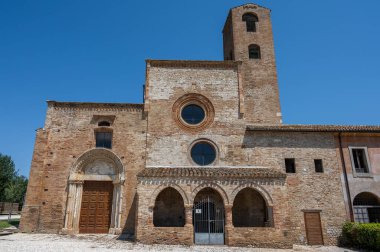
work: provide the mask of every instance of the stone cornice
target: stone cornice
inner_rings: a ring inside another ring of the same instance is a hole
[[[146,62],[150,67],[180,67],[187,68],[185,67],[192,68],[203,68],[216,69],[220,68],[225,69],[237,69],[237,67],[243,62],[237,61],[212,61],[190,60],[159,60],[147,59]]]
[[[48,106],[49,108],[53,108],[59,110],[85,110],[106,111],[121,111],[119,110],[128,111],[132,111],[141,112],[143,109],[143,104],[123,103],[106,103],[84,102],[65,102],[51,101],[47,101]]]
[[[280,132],[319,132],[340,133],[338,132],[347,133],[380,133],[380,126],[376,125],[247,125],[246,128],[247,131],[257,131]]]

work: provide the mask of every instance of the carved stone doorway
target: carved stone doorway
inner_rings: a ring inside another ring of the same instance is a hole
[[[83,196],[87,198],[83,191],[83,186],[85,182],[90,184],[90,181],[104,182],[113,185],[112,193],[108,196],[112,198],[110,222],[108,231],[105,233],[110,233],[117,234],[121,233],[121,212],[124,182],[124,168],[119,158],[110,150],[102,148],[96,148],[86,152],[79,157],[72,167],[68,183],[68,192],[65,216],[65,224],[62,232],[69,234],[77,234],[80,230],[80,220],[82,207]],[[106,231],[104,228],[102,231]]]

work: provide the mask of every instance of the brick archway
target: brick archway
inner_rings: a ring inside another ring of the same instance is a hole
[[[272,207],[273,205],[273,200],[269,193],[262,187],[258,185],[252,184],[242,184],[235,188],[231,194],[231,202],[233,202],[234,201],[237,194],[242,190],[246,188],[250,188],[255,190],[255,191],[259,192],[264,199],[267,205]]]
[[[155,204],[153,208],[153,225],[156,227],[183,227],[185,224],[185,208],[183,196],[181,195],[179,191],[169,186],[160,191],[155,200]]]
[[[172,183],[165,185],[161,185],[156,188],[152,194],[149,200],[149,207],[153,208],[155,204],[155,201],[158,195],[164,190],[169,187],[171,187],[176,190],[178,191],[178,192],[182,197],[185,205],[186,205],[190,204],[189,199],[189,198],[186,193],[181,186],[178,185],[173,183]]]
[[[214,183],[210,182],[211,183],[203,183],[198,186],[192,191],[192,195],[191,202],[193,202],[197,194],[202,190],[206,188],[211,188],[218,192],[221,197],[225,206],[230,204],[230,201],[228,195],[224,189],[218,185]]]
[[[233,204],[233,211],[236,215],[237,210],[236,205],[235,205],[238,194],[247,189],[251,190],[255,193],[256,193],[258,197],[263,199],[264,203],[263,207],[265,208],[261,209],[264,211],[262,216],[260,217],[264,217],[264,222],[260,222],[253,223],[256,221],[251,220],[251,226],[257,226],[255,225],[261,226],[272,227],[274,226],[273,211],[273,202],[272,198],[268,192],[262,187],[258,185],[254,184],[244,184],[235,188],[231,194],[231,201]],[[234,213],[232,217],[234,220]],[[236,223],[236,218],[235,221]]]

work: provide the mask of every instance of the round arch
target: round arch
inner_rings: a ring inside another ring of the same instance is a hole
[[[183,188],[176,184],[169,184],[167,185],[161,185],[156,188],[151,195],[150,199],[149,200],[149,205],[150,207],[154,207],[157,196],[164,190],[167,188],[172,188],[176,190],[181,195],[185,205],[186,205],[190,204],[189,199],[186,193],[183,189]]]
[[[210,188],[216,190],[214,191],[218,192],[221,197],[223,201],[224,205],[229,205],[230,203],[229,197],[228,196],[224,189],[218,185],[214,183],[210,182],[211,183],[203,183],[197,186],[192,192],[192,197],[191,199],[193,203],[197,194],[202,190],[206,188]]]
[[[110,174],[110,171],[102,171],[96,168],[95,171],[91,171],[90,174],[96,172],[92,175],[113,175],[111,177],[112,181],[121,182],[125,180],[124,171],[124,167],[119,157],[115,153],[108,149],[104,148],[95,148],[85,152],[78,157],[71,167],[69,181],[76,180],[86,180],[86,170],[92,164],[96,166],[95,162],[103,162],[103,164],[108,164],[108,168],[113,169],[113,174]],[[97,173],[109,173],[107,174],[95,174]],[[101,180],[102,178],[98,176]]]
[[[361,192],[356,195],[353,200],[353,206],[354,216],[355,222],[364,223],[376,223],[380,222],[380,201],[379,197],[375,194],[370,192]]]
[[[259,21],[258,16],[256,13],[252,12],[247,12],[243,14],[242,17],[242,21],[253,20],[254,22],[258,22]]]
[[[246,187],[239,191],[234,199],[232,209],[232,222],[234,227],[265,227],[268,217],[267,205],[263,196],[256,190],[249,187]]]
[[[167,187],[160,191],[155,199],[155,203],[153,209],[153,223],[155,227],[183,227],[185,224],[185,210],[184,201],[182,196],[179,191],[171,187]]]
[[[354,198],[353,203],[354,207],[356,205],[376,205],[380,206],[380,201],[378,196],[370,192],[360,192],[362,193],[358,193]]]
[[[233,202],[234,201],[237,194],[242,190],[246,188],[250,188],[255,190],[256,191],[261,194],[265,201],[267,206],[269,207],[273,207],[273,200],[269,193],[263,187],[259,185],[253,184],[243,184],[235,188],[231,194],[231,202]]]

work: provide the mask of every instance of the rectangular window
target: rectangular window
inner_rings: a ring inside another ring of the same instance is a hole
[[[256,22],[254,21],[248,21],[247,20],[246,25],[247,32],[256,32]]]
[[[323,173],[323,166],[322,159],[314,159],[315,168],[315,172],[319,173]]]
[[[111,149],[112,147],[112,133],[110,132],[96,132],[96,147],[99,148],[106,148]]]
[[[295,163],[295,159],[293,158],[287,158],[286,157],[285,162],[286,173],[295,173],[296,171]]]
[[[356,173],[369,173],[369,165],[368,161],[367,148],[365,147],[350,147],[350,151],[352,164],[353,168],[354,169]]]

